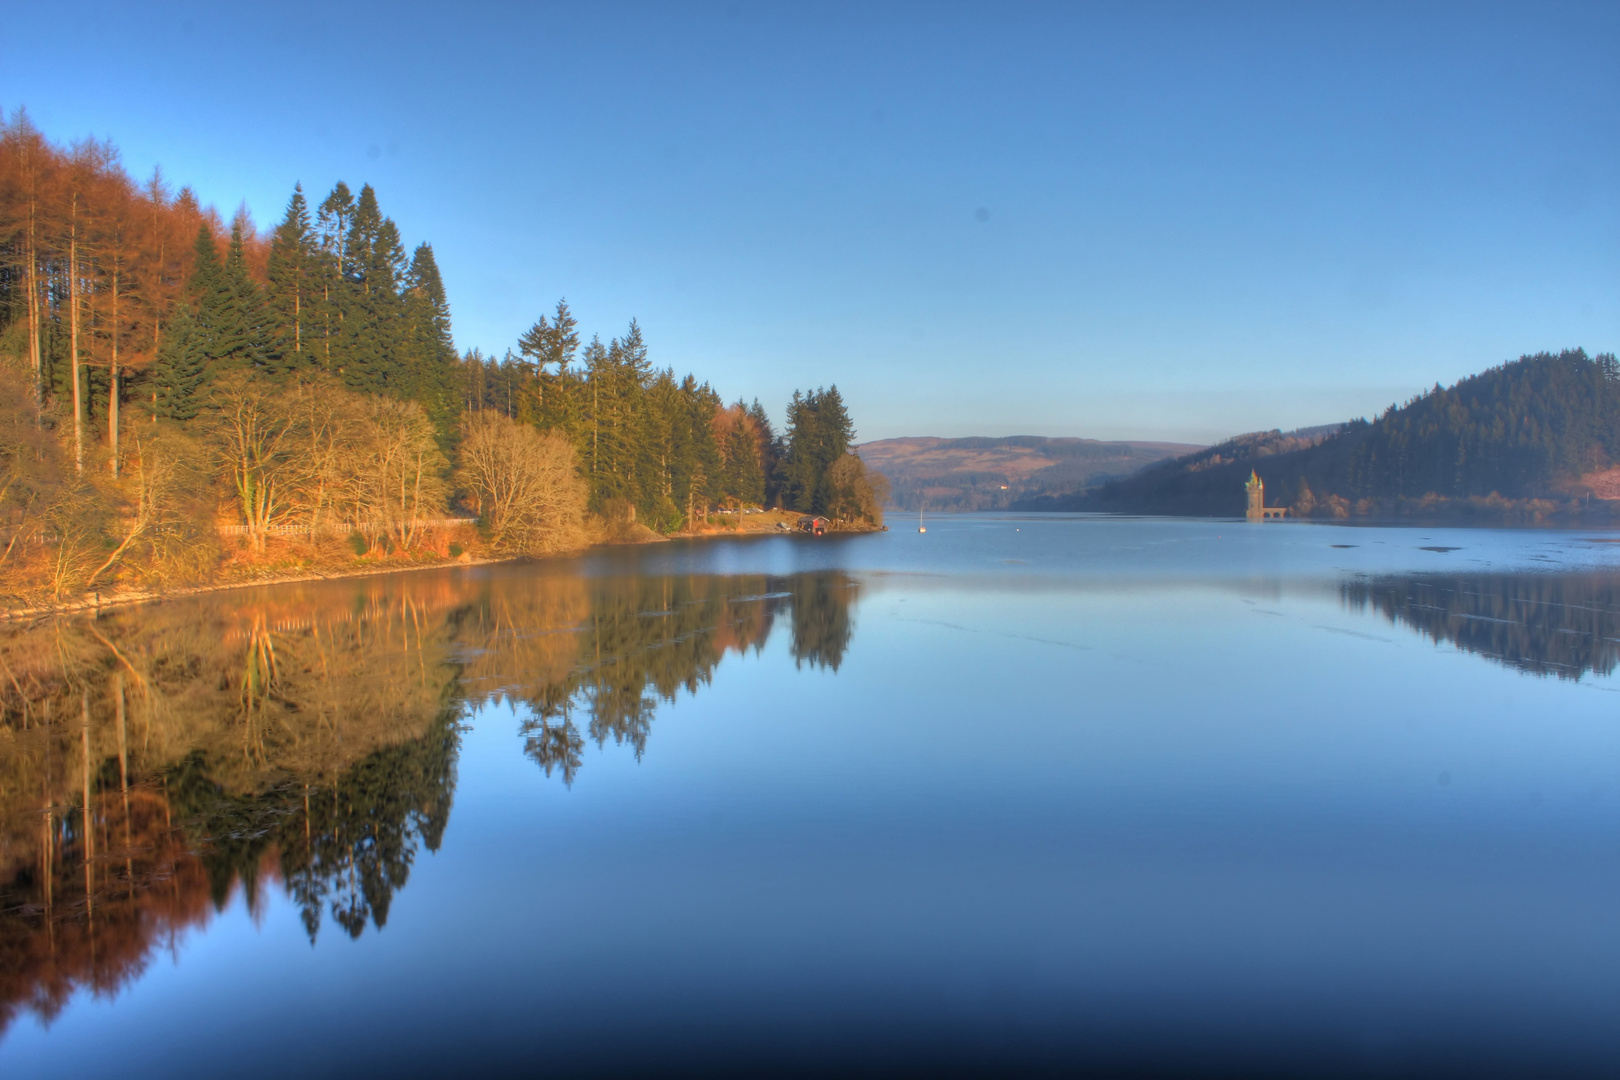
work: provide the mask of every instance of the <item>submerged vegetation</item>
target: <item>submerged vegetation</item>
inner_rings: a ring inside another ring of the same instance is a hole
[[[0,604],[12,608],[59,604],[81,596],[206,579],[246,579],[355,566],[556,551],[623,534],[626,521],[669,534],[704,523],[713,508],[778,505],[868,527],[879,523],[884,490],[849,450],[854,428],[836,387],[795,395],[779,436],[759,402],[727,404],[706,382],[655,367],[636,321],[618,338],[585,342],[565,301],[539,320],[499,359],[454,348],[447,293],[430,244],[409,248],[368,184],[355,193],[341,181],[315,205],[295,186],[282,222],[262,236],[243,207],[229,223],[158,172],[142,183],[128,177],[110,143],[50,144],[20,111],[0,128]]]

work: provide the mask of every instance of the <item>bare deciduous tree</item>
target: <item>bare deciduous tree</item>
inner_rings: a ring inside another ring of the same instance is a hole
[[[493,412],[480,412],[468,419],[460,452],[461,460],[460,481],[475,497],[494,546],[501,550],[537,553],[564,549],[581,544],[586,493],[578,474],[573,449],[566,439],[553,432],[541,433]]]
[[[301,448],[302,418],[289,395],[270,387],[247,372],[231,372],[216,381],[210,395],[215,415],[213,426],[215,453],[230,482],[252,545],[262,552],[268,531],[290,513],[309,472],[309,462],[298,452]]]
[[[829,492],[827,511],[834,519],[846,521],[863,521],[880,526],[883,520],[883,506],[889,495],[888,480],[882,474],[869,472],[858,455],[851,452],[841,456],[828,468],[825,481]]]

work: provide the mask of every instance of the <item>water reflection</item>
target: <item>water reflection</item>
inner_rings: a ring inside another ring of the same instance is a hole
[[[1576,680],[1589,673],[1608,676],[1620,660],[1620,581],[1608,574],[1505,574],[1399,577],[1354,581],[1341,586],[1342,599],[1354,610],[1375,610],[1393,623],[1409,627],[1437,642],[1446,642],[1525,672]]]
[[[510,568],[289,586],[67,619],[4,635],[0,646],[0,1032],[21,1007],[49,1018],[81,987],[109,995],[140,974],[153,951],[241,894],[252,909],[277,884],[297,903],[312,942],[328,918],[353,938],[382,925],[419,852],[436,850],[449,820],[463,718],[468,707],[503,701],[517,706],[524,751],[546,775],[573,783],[586,740],[644,751],[659,703],[707,684],[726,653],[763,649],[780,614],[790,621],[792,655],[801,663],[837,669],[850,643],[856,585],[840,571],[791,576],[588,577]]]

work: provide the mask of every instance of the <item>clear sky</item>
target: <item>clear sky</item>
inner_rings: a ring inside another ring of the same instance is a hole
[[[638,317],[656,363],[696,372],[729,399],[759,397],[777,417],[793,388],[837,382],[862,437],[1032,434],[1209,441],[1242,431],[1343,420],[1532,350],[1620,345],[1620,4],[1221,4],[665,3],[640,5],[12,4],[0,59],[0,108],[24,106],[50,138],[111,137],[137,176],[157,165],[227,214],[244,199],[263,229],[278,221],[295,180],[318,201],[337,179],[372,183],[409,244],[430,240],[448,283],[458,346],[500,352],[561,295],[604,340]]]

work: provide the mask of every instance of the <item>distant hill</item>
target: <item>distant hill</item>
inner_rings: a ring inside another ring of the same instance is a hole
[[[1189,444],[1148,442],[1103,442],[1085,439],[1017,436],[1000,438],[902,438],[874,441],[857,447],[865,464],[890,479],[892,505],[906,510],[963,511],[1005,509],[1032,498],[1073,493],[1113,478],[1129,475],[1144,466],[1197,448]]]
[[[1335,428],[1249,434],[1146,468],[1131,476],[1047,502],[1046,508],[1200,515],[1240,515],[1244,506],[1243,484],[1253,469],[1265,483],[1267,505],[1289,507],[1295,515],[1341,517],[1396,514],[1538,519],[1581,512],[1603,520],[1619,516],[1620,492],[1620,366],[1612,355],[1589,357],[1581,350],[1524,357],[1423,395],[1373,421],[1357,420]]]

